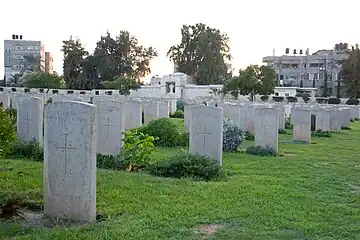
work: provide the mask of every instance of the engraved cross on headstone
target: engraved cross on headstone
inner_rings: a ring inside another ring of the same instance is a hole
[[[27,111],[26,114],[26,118],[22,120],[24,121],[22,122],[26,122],[26,133],[28,133],[28,131],[29,125],[28,127],[29,123],[29,119],[30,121],[29,117],[29,113]]]
[[[68,134],[65,134],[65,141],[64,146],[57,146],[57,148],[64,149],[65,155],[65,175],[67,172],[67,160],[68,150],[74,150],[79,148],[75,148],[68,146],[68,138],[67,140]]]
[[[110,127],[114,127],[114,125],[110,125],[110,119],[108,116],[107,120],[107,124],[106,124],[102,126],[107,127],[106,130],[106,137],[108,141],[109,139]]]
[[[203,139],[204,137],[203,142],[204,146],[203,146],[205,149],[206,145],[206,135],[212,135],[212,133],[208,133],[206,130],[206,126],[204,126],[203,130],[204,131],[196,134],[199,135],[203,135]]]

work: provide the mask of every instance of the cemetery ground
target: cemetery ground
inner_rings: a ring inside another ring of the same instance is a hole
[[[226,180],[205,182],[186,179],[175,179],[155,177],[145,173],[131,173],[98,169],[97,174],[97,211],[101,218],[97,223],[85,225],[67,224],[59,220],[58,225],[46,226],[39,226],[34,209],[34,220],[16,222],[9,218],[0,220],[0,239],[182,239],[360,239],[360,180],[359,176],[360,162],[359,144],[360,134],[360,122],[352,122],[350,130],[335,134],[330,138],[312,137],[312,145],[283,143],[279,143],[280,157],[264,157],[254,156],[243,153],[223,153],[223,167],[227,174]],[[20,159],[0,161],[0,199],[13,197],[34,205],[43,203],[43,163]],[[182,148],[158,148],[153,158],[159,159],[176,154]],[[240,146],[244,148],[254,143],[247,141]],[[290,139],[292,135],[280,135],[280,139]]]

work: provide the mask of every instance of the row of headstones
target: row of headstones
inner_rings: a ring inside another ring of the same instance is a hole
[[[205,107],[204,105],[186,104],[184,110],[184,117],[185,131],[190,132],[190,152],[201,154],[217,160],[221,166],[222,159],[223,124],[222,120],[224,115],[237,122],[246,130],[254,134],[255,140],[255,146],[270,147],[278,153],[278,137],[279,129],[285,129],[285,115],[283,105],[275,105],[271,106],[265,105],[250,105],[244,106],[234,105],[224,106],[224,109],[215,107]],[[309,109],[298,107],[291,108],[291,122],[293,125],[293,141],[311,143],[311,115],[316,115],[316,130],[329,131],[339,131],[343,127],[349,127],[351,118],[359,118],[359,109],[356,108],[353,117],[349,108],[344,108],[324,109],[320,108]]]
[[[123,102],[107,99],[105,100],[100,100],[93,102],[97,107],[97,121],[98,137],[97,153],[114,155],[118,154],[122,146],[122,133],[126,130],[137,128],[142,125],[142,104],[140,100],[125,101]],[[43,143],[43,101],[41,98],[32,97],[28,98],[23,98],[17,102],[17,128],[18,140],[27,141],[35,140],[41,144]],[[152,120],[160,118],[169,117],[169,109],[168,102],[160,102],[158,103],[144,103],[144,123],[146,124]]]

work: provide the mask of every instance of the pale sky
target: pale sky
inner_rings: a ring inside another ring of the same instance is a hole
[[[45,45],[45,50],[53,53],[55,70],[62,75],[62,54],[60,50],[62,45],[62,40],[67,40],[72,35],[81,39],[88,51],[92,52],[96,43],[108,29],[113,35],[118,34],[120,30],[127,30],[138,38],[140,43],[146,46],[153,46],[158,50],[159,56],[151,63],[152,75],[162,75],[172,73],[173,65],[166,57],[166,53],[170,46],[179,43],[181,35],[179,30],[183,24],[193,24],[201,22],[227,33],[230,38],[231,53],[233,57],[232,64],[235,69],[243,68],[250,64],[261,64],[262,57],[272,55],[274,47],[277,55],[282,55],[287,47],[291,48],[304,49],[309,48],[311,53],[319,49],[332,48],[337,42],[347,42],[352,45],[360,41],[360,32],[357,28],[358,24],[358,11],[360,4],[359,0],[304,0],[300,1],[278,0],[266,0],[234,1],[226,0],[217,1],[205,0],[183,0],[179,1],[151,0],[124,1],[108,0],[95,1],[75,0],[19,0],[15,1],[0,1],[1,12],[0,17],[0,79],[4,77],[3,39],[11,39],[12,34],[23,35],[25,40],[41,40]]]

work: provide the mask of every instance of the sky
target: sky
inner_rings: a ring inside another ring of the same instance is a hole
[[[261,64],[263,56],[271,56],[275,48],[275,55],[282,55],[287,47],[291,49],[304,49],[309,48],[311,53],[321,49],[328,49],[333,47],[335,43],[344,42],[354,44],[360,41],[360,32],[355,25],[358,21],[358,9],[360,2],[356,0],[329,1],[323,0],[305,0],[299,1],[277,0],[250,0],[246,1],[224,0],[219,1],[209,0],[182,0],[177,2],[173,1],[157,0],[118,1],[114,0],[91,1],[79,0],[18,0],[16,1],[0,1],[0,30],[0,53],[3,57],[3,40],[11,38],[12,34],[23,35],[25,40],[41,40],[45,45],[45,50],[53,53],[54,59],[54,70],[62,75],[62,54],[60,50],[62,45],[62,40],[67,40],[70,36],[77,37],[85,44],[87,50],[92,52],[98,39],[108,31],[115,36],[122,30],[126,30],[137,37],[141,45],[155,47],[160,55],[150,63],[152,72],[144,81],[148,81],[152,75],[165,75],[173,72],[173,65],[166,57],[166,53],[170,46],[178,44],[181,38],[180,28],[184,24],[204,23],[229,35],[230,41],[230,51],[233,57],[232,66],[237,70],[251,64]],[[0,56],[0,76],[4,76],[4,58]]]

